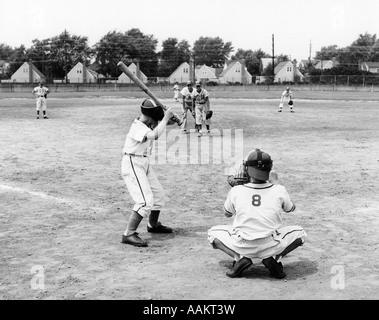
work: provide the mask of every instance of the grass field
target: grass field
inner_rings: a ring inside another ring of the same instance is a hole
[[[232,260],[221,251],[213,250],[207,240],[206,230],[215,225],[232,223],[222,213],[223,204],[230,188],[226,181],[225,171],[230,164],[207,161],[203,163],[155,163],[154,168],[169,197],[161,222],[174,228],[174,234],[162,236],[147,234],[145,219],[139,227],[140,236],[149,241],[149,248],[136,248],[119,243],[132,207],[132,203],[121,176],[121,157],[124,141],[131,123],[138,114],[143,93],[54,93],[47,99],[49,120],[35,120],[35,102],[30,94],[5,94],[0,97],[0,196],[2,208],[0,212],[0,299],[74,299],[205,300],[358,299],[379,299],[379,251],[377,233],[379,222],[378,168],[379,162],[379,93],[295,92],[295,113],[278,113],[278,92],[240,93],[213,93],[211,103],[214,114],[211,137],[203,137],[203,143],[210,148],[225,138],[225,134],[231,132],[233,144],[238,132],[243,132],[243,155],[256,146],[271,154],[281,184],[285,185],[298,208],[294,213],[283,215],[284,225],[300,225],[309,233],[305,244],[283,259],[284,270],[288,276],[282,281],[270,278],[264,266],[257,260],[240,278],[230,279],[224,274],[232,266]],[[172,126],[167,133],[176,139],[169,142],[197,148],[200,143],[195,133],[182,137],[178,132],[178,127]],[[180,113],[180,104],[173,101],[172,92],[161,92],[165,104]]]

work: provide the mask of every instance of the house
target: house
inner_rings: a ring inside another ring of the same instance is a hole
[[[181,83],[185,83],[191,80],[190,71],[190,67],[189,63],[185,62],[184,62],[169,76],[168,81],[172,84],[176,82]]]
[[[320,60],[315,64],[315,68],[321,70],[330,69],[338,65],[338,63],[334,60]]]
[[[11,77],[11,82],[24,83],[37,83],[41,81],[43,82],[47,79],[46,78],[36,67],[33,63],[29,61],[30,62],[24,62],[16,71]]]
[[[230,60],[225,62],[224,69],[222,72],[219,76],[219,82],[223,84],[232,83],[251,84],[252,82],[252,77],[250,73],[248,72],[244,61],[242,60]]]
[[[274,69],[275,78],[274,79],[274,83],[293,82],[295,82],[295,76],[299,77],[301,82],[302,81],[304,77],[302,73],[298,70],[297,66],[291,61],[284,61],[277,64]],[[257,84],[265,83],[266,79],[266,76],[259,76],[255,78]],[[266,61],[267,65],[266,67],[267,69],[268,64],[272,64],[272,59],[271,62]],[[264,66],[264,62],[260,62],[262,67]],[[262,71],[266,69],[265,68],[263,68]]]
[[[83,63],[79,62],[68,72],[67,76],[68,82],[73,83],[97,83],[98,81],[98,73],[86,67]]]
[[[147,76],[141,71],[140,71],[135,63],[131,63],[128,67],[128,69],[132,71],[132,73],[136,75],[143,83],[147,83]],[[123,72],[118,78],[117,83],[125,83],[129,84],[134,82]]]
[[[302,80],[303,76],[296,66],[292,61],[284,61],[282,62],[281,62],[276,66],[274,70],[275,76],[274,82],[278,83],[289,82],[294,82],[295,78],[296,75],[300,78],[300,82]]]
[[[378,74],[379,72],[379,62],[362,62],[360,65],[360,70],[372,73],[374,73]]]
[[[218,75],[222,72],[222,68],[215,68],[209,67],[204,64],[205,65],[199,66],[198,65],[195,69],[195,75],[196,81],[203,81],[207,82],[208,81],[219,82]]]

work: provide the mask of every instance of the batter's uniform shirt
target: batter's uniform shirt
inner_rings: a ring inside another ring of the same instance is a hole
[[[199,93],[195,88],[193,96],[195,100],[195,117],[196,125],[202,125],[205,120],[205,122],[206,126],[210,124],[210,119],[206,120],[206,111],[208,110],[206,98],[208,97],[209,100],[209,94],[206,89],[202,89]]]
[[[284,186],[280,185],[274,185],[269,182],[262,184],[257,184],[249,183],[244,185],[233,187],[230,191],[224,204],[225,215],[229,217],[235,216],[232,225],[215,226],[208,231],[208,239],[212,244],[215,238],[219,239],[223,244],[243,256],[254,258],[264,259],[281,253],[290,244],[298,238],[304,238],[306,234],[302,227],[296,226],[282,227],[282,213],[294,211],[295,206]]]
[[[49,89],[43,86],[42,87],[38,86],[33,89],[32,93],[36,95],[36,110],[41,111],[46,111],[47,109],[47,105],[45,95],[46,94],[49,92]]]
[[[153,145],[153,141],[146,138],[146,134],[153,130],[138,119],[135,119],[127,135],[123,150],[123,156],[121,166],[121,173],[128,190],[134,202],[133,210],[143,217],[147,217],[152,210],[159,210],[164,206],[165,200],[165,196],[164,191],[150,163],[149,157],[151,153]]]

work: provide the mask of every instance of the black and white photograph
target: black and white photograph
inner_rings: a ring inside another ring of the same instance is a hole
[[[210,315],[243,317],[239,301],[377,300],[379,296],[379,87],[379,2],[370,0],[321,0],[315,3],[303,1],[145,0],[80,0],[50,1],[1,0],[0,9],[0,300],[59,300],[123,300],[139,320],[145,316],[172,318]]]

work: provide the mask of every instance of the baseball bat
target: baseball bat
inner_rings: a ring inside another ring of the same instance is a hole
[[[121,61],[116,65],[143,91],[159,106],[166,111],[167,109],[166,107],[155,95],[135,74]],[[174,114],[172,118],[180,127],[182,125],[183,121],[177,114]]]

